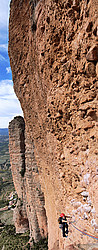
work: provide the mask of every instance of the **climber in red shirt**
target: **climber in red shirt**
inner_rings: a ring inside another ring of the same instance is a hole
[[[68,235],[68,226],[66,217],[64,213],[61,213],[59,219],[58,220],[59,224],[59,228],[61,228],[62,229],[63,237],[67,237]]]

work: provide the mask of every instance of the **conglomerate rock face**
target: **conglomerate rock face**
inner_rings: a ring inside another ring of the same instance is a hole
[[[26,192],[27,200],[29,200],[31,209],[33,208],[32,216],[29,217],[32,221],[35,211],[38,211],[37,218],[40,218],[40,205],[33,202],[31,181],[36,182],[36,173],[38,170],[39,180],[39,186],[44,194],[46,214],[48,219],[48,233],[49,249],[67,249],[69,245],[92,243],[96,243],[96,239],[83,235],[69,223],[69,230],[68,237],[64,239],[58,225],[58,217],[61,211],[71,216],[70,221],[74,221],[76,227],[83,231],[89,232],[95,236],[97,233],[97,165],[98,160],[97,155],[97,88],[98,66],[98,45],[97,41],[98,31],[98,25],[97,21],[98,13],[98,4],[97,0],[61,0],[30,0],[12,0],[11,5],[9,29],[9,53],[13,77],[14,89],[23,109],[25,124],[25,142],[26,146],[25,153],[25,164],[26,168],[25,172]],[[33,160],[37,163],[37,167],[32,168]],[[33,228],[30,228],[32,236]],[[41,213],[44,214],[44,208]]]
[[[9,145],[10,157],[12,174],[15,188],[17,192],[19,201],[18,199],[17,205],[14,212],[14,216],[13,216],[17,233],[22,233],[28,230],[29,228],[28,220],[26,210],[26,204],[24,194],[24,181],[23,177],[25,170],[25,133],[24,135],[25,128],[24,119],[21,117],[17,117],[12,121],[10,122],[9,127]],[[24,203],[23,201],[24,199]]]
[[[26,140],[25,137],[25,125],[24,120],[22,117],[18,116],[19,117],[16,117],[10,122],[9,127],[9,141],[10,157],[13,179],[14,183],[18,196],[18,201],[15,209],[13,218],[15,223],[16,231],[18,233],[22,233],[30,229],[30,234],[31,240],[33,236],[33,238],[35,242],[36,242],[42,238],[40,237],[46,237],[47,235],[47,223],[46,212],[44,206],[45,204],[43,191],[42,193],[41,188],[39,181],[39,176],[38,169],[34,155],[34,146],[33,141],[31,145],[30,143],[30,139],[28,134],[26,130]]]

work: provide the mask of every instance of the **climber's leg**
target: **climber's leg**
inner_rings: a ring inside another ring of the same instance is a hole
[[[63,222],[62,225],[63,225],[62,229],[63,235],[64,238],[65,236],[65,222]]]
[[[66,233],[65,238],[68,234],[68,225],[65,221],[65,235]]]

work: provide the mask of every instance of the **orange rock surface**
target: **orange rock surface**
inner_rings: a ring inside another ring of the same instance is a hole
[[[44,224],[47,215],[48,227],[48,242],[49,250],[62,249],[68,249],[68,246],[91,243],[96,243],[96,239],[84,235],[74,228],[69,223],[69,232],[67,238],[63,238],[58,223],[58,218],[61,212],[72,217],[67,221],[74,221],[76,227],[83,231],[88,232],[93,235],[97,235],[98,230],[97,223],[97,181],[98,171],[97,167],[98,161],[97,155],[98,123],[97,94],[98,43],[97,42],[98,25],[97,21],[98,13],[98,2],[95,0],[82,1],[74,0],[20,0],[12,0],[11,4],[9,28],[9,53],[15,92],[20,102],[24,114],[25,128],[25,172],[24,177],[26,184],[26,204],[29,203],[32,213],[30,217],[28,214],[28,209],[26,208],[27,217],[30,222],[30,229],[31,237],[37,234],[32,227],[35,216],[40,222],[40,204],[36,209],[36,199],[33,200],[33,193],[34,189],[31,184],[33,181],[37,184],[39,179],[40,186],[45,200],[46,217],[42,216]],[[33,172],[33,162],[36,162],[38,170],[38,178]],[[43,227],[39,224],[39,229]]]

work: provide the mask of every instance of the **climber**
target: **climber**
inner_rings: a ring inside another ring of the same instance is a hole
[[[62,229],[63,237],[67,237],[68,235],[68,226],[66,217],[64,213],[61,213],[59,219],[58,217],[59,227],[60,228]]]

